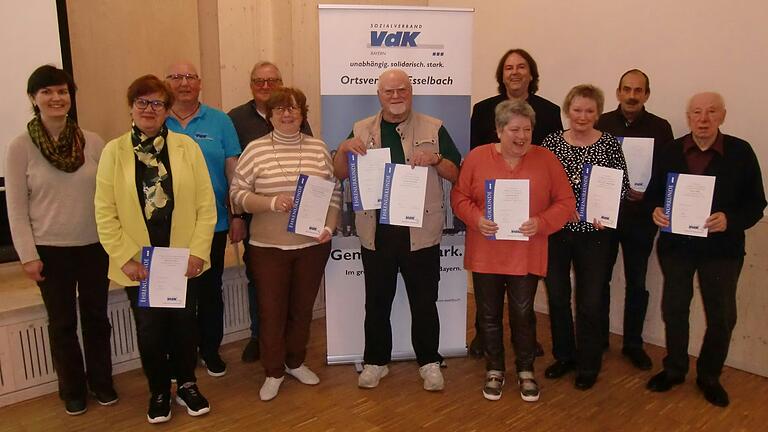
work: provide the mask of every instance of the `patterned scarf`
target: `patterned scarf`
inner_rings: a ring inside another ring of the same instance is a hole
[[[59,135],[58,139],[54,140],[44,126],[39,115],[36,115],[27,125],[28,132],[33,142],[47,161],[53,166],[58,169],[65,172],[70,173],[77,171],[85,162],[84,153],[85,137],[75,121],[67,117],[65,126]]]
[[[133,150],[139,161],[146,166],[142,181],[142,185],[145,197],[144,204],[144,216],[149,221],[154,218],[162,218],[173,207],[167,205],[170,199],[169,194],[163,189],[163,182],[169,175],[159,155],[165,145],[168,130],[164,123],[157,137],[148,137],[134,124],[132,128],[131,138],[133,145]]]

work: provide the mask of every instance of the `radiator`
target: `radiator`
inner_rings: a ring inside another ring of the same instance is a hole
[[[47,317],[43,304],[30,309],[6,312],[0,319],[0,372],[0,406],[6,405],[57,391],[55,367],[51,358],[47,328]],[[108,303],[108,314],[112,329],[111,347],[114,372],[116,373],[140,367],[138,347],[135,330],[135,324],[127,297],[122,289],[110,291]],[[250,323],[247,292],[247,281],[241,267],[226,268],[223,279],[224,323],[225,343],[249,337]],[[325,315],[322,289],[315,306],[315,316]]]

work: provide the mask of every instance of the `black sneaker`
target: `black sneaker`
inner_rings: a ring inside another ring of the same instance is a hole
[[[109,406],[114,404],[118,402],[118,396],[114,388],[111,387],[105,390],[97,391],[92,392],[92,396],[96,399],[99,404],[103,406]]]
[[[177,389],[176,400],[179,405],[186,407],[189,415],[194,416],[199,416],[208,413],[210,410],[210,406],[208,401],[199,391],[195,383],[189,382],[181,386]]]
[[[71,399],[65,401],[65,409],[67,414],[73,416],[79,415],[85,413],[87,409],[85,397],[81,399]]]
[[[149,406],[147,414],[147,418],[148,422],[153,424],[166,422],[170,420],[172,414],[170,404],[170,393],[162,393],[160,394],[153,394],[149,401]]]
[[[259,341],[258,338],[251,338],[242,353],[241,359],[243,362],[250,363],[257,361],[259,359],[260,355]]]
[[[211,376],[216,377],[220,377],[225,375],[227,371],[226,367],[226,363],[223,361],[218,353],[214,355],[208,357],[203,360],[207,370],[207,373]]]

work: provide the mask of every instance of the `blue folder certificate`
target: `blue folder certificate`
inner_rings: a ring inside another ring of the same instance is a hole
[[[352,199],[353,211],[359,211],[377,209],[381,208],[382,189],[385,164],[391,162],[390,148],[382,148],[380,149],[368,149],[365,155],[358,155],[352,152],[348,152],[348,162],[350,185]]]
[[[188,248],[150,247],[142,247],[141,263],[148,272],[148,277],[140,282],[138,307],[165,308],[184,308],[186,303],[187,285],[186,271],[187,271],[190,252]]]
[[[322,232],[325,226],[325,220],[335,185],[335,182],[319,177],[302,174],[298,178],[294,198],[293,207],[289,215],[289,220],[287,231],[312,237],[318,237]]]
[[[616,228],[617,225],[623,178],[623,171],[591,164],[585,164],[583,168],[581,186],[582,184],[581,194],[578,204],[578,212],[581,221],[592,222],[597,219],[604,227]]]
[[[493,180],[485,180],[485,218],[494,222],[498,225],[498,231],[489,238],[493,240],[515,240],[526,241],[530,239],[520,232],[520,226],[529,219],[529,179],[495,179]]]
[[[382,204],[379,223],[386,224],[413,227],[421,227],[423,222],[428,168],[419,166],[413,167],[409,165],[387,163],[385,167],[382,197]]]
[[[627,173],[631,189],[641,192],[645,192],[652,173],[653,160],[654,138],[632,137],[616,137],[622,144],[622,148],[627,166]]]
[[[664,208],[664,213],[670,220],[670,225],[660,231],[702,237],[707,237],[708,229],[704,227],[706,219],[710,216],[716,177],[709,176],[672,173],[668,172]]]

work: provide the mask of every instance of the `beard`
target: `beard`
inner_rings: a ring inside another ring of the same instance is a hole
[[[407,109],[406,104],[404,103],[396,103],[394,104],[390,104],[388,110],[389,108],[390,113],[394,115],[401,115],[405,113]]]

